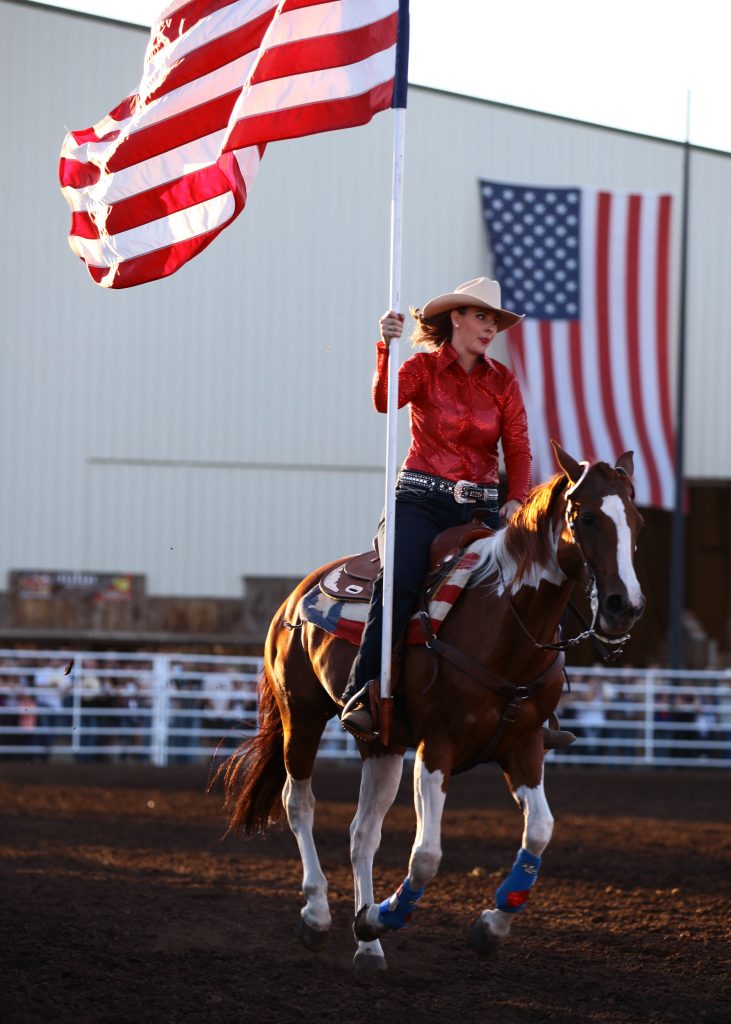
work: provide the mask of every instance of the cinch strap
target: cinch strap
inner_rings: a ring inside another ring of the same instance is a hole
[[[502,911],[510,913],[516,913],[522,910],[529,897],[531,888],[536,882],[541,862],[541,858],[532,854],[525,849],[521,848],[512,867],[508,877],[497,890],[495,895],[497,908]]]
[[[405,879],[401,886],[391,897],[380,904],[378,917],[380,921],[391,929],[395,930],[405,927],[410,921],[418,901],[422,896],[424,891],[423,887],[419,889],[412,889],[408,883],[408,879]]]

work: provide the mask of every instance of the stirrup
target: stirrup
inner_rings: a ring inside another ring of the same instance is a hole
[[[355,738],[364,742],[369,742],[377,738],[378,734],[375,730],[370,704],[369,682],[358,691],[348,700],[343,709],[340,720],[342,728],[352,734]]]

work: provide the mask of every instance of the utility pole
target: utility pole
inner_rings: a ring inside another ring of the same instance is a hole
[[[676,400],[675,501],[671,530],[669,627],[668,644],[670,667],[674,669],[682,669],[684,661],[683,626],[682,618],[685,586],[685,513],[684,458],[685,420],[686,319],[688,259],[687,260],[691,145],[690,140],[690,120],[691,94],[688,90],[686,113],[686,137],[684,149],[681,234],[681,253],[678,325],[678,354]]]

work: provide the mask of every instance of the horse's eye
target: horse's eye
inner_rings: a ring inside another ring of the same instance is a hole
[[[593,512],[589,510],[580,513],[579,519],[582,525],[591,526],[595,525],[596,521],[596,518]]]

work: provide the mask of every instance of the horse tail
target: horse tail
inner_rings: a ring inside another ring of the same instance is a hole
[[[283,723],[271,681],[263,668],[258,681],[258,733],[246,741],[220,765],[213,781],[224,780],[225,808],[230,814],[227,833],[264,833],[269,825],[281,820],[284,814],[281,794],[286,778],[286,772],[283,753],[284,748]]]

